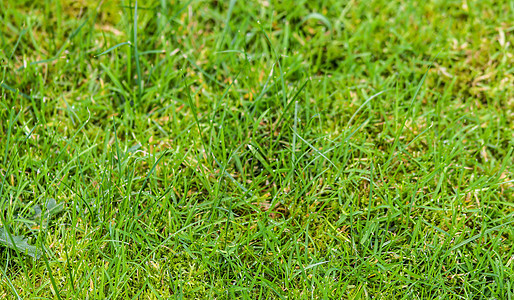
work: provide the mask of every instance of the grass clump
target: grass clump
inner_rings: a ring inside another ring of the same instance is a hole
[[[380,298],[511,299],[513,295],[514,224],[512,159],[514,132],[512,53],[511,3],[507,1],[308,1],[104,1],[7,1],[0,2],[1,87],[0,118],[1,288],[1,298],[130,298],[303,299]]]

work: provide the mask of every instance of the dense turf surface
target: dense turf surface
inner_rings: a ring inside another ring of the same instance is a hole
[[[267,0],[251,1],[140,1],[136,10],[135,1],[30,1],[0,0],[0,211],[0,298],[93,299],[195,299],[362,299],[514,299],[514,230],[513,149],[514,133],[513,1],[506,1]]]

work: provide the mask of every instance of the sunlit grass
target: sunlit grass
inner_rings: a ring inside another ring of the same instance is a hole
[[[513,297],[514,218],[513,189],[514,76],[512,69],[512,3],[505,1],[335,1],[140,1],[136,9],[136,1],[7,1],[0,2],[0,138],[1,268],[0,298],[123,299],[129,298],[228,299],[339,299],[343,298],[416,299],[509,299]]]

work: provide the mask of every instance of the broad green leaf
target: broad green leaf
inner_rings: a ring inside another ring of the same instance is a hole
[[[0,228],[0,245],[2,245],[12,249],[17,250],[36,259],[40,258],[40,251],[34,246],[28,244],[27,239],[22,236],[12,236],[12,239],[7,233],[4,228]]]

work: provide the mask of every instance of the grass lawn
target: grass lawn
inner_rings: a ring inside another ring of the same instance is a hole
[[[0,10],[0,299],[503,299],[514,299],[514,1],[508,0],[411,1],[407,0],[225,0],[80,1],[64,0],[2,0]]]

